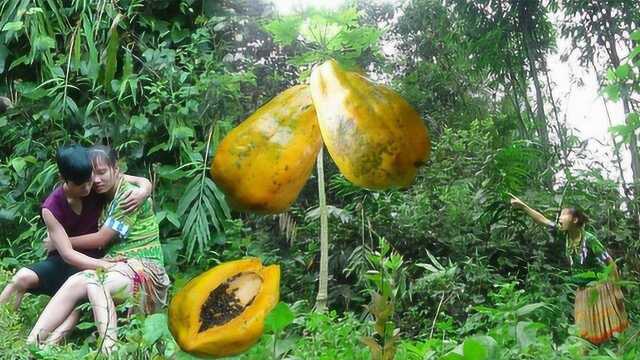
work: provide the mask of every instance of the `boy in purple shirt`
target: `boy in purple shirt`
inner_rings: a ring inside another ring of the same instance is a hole
[[[98,231],[98,219],[105,204],[105,200],[102,196],[91,190],[93,184],[92,177],[92,168],[87,149],[75,144],[59,148],[56,155],[56,161],[63,184],[55,189],[45,200],[41,206],[43,221],[60,223],[62,229],[70,236],[84,235]],[[8,302],[10,298],[15,297],[14,306],[18,307],[25,292],[52,296],[66,280],[70,276],[83,269],[90,268],[95,268],[95,265],[108,266],[107,261],[95,259],[103,256],[103,249],[87,249],[77,253],[65,250],[60,253],[56,251],[50,252],[45,260],[36,263],[19,269],[10,282],[0,294],[0,304]],[[150,182],[143,178],[127,176],[127,181],[137,185],[141,188],[135,193],[131,193],[131,200],[128,204],[130,210],[136,207],[150,194],[151,188]]]

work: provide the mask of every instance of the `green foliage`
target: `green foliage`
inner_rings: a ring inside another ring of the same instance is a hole
[[[106,2],[74,2],[65,5],[50,2],[39,8],[28,2],[11,1],[2,8],[1,18],[10,25],[0,35],[12,49],[6,58],[12,77],[19,79],[13,89],[17,102],[14,111],[4,115],[2,147],[12,153],[0,163],[3,194],[0,204],[4,218],[18,225],[2,234],[7,239],[29,239],[30,243],[18,242],[18,248],[3,255],[12,258],[12,252],[31,253],[23,251],[31,247],[39,248],[40,225],[30,219],[36,212],[38,203],[52,188],[56,179],[55,169],[50,160],[57,145],[72,141],[87,144],[105,142],[116,146],[120,154],[122,168],[126,171],[152,178],[156,184],[155,202],[163,238],[182,239],[183,247],[173,249],[189,261],[204,253],[212,244],[212,235],[223,231],[224,220],[231,215],[222,194],[208,177],[206,169],[216,145],[232,121],[245,112],[243,88],[255,86],[254,75],[250,72],[232,70],[223,64],[222,35],[216,30],[217,18],[196,18],[189,6],[179,9],[170,23],[144,14],[140,2],[130,2],[122,6]],[[28,121],[29,127],[7,127],[13,121]],[[40,72],[29,71],[29,66],[39,66]],[[16,25],[24,20],[24,28]]]
[[[24,336],[24,315],[18,312],[13,311],[9,306],[1,305],[0,308],[0,326],[3,330],[0,339],[2,342],[0,345],[0,353],[4,357],[15,359],[29,359],[26,342],[26,338]],[[0,267],[0,282],[4,284],[12,275]]]
[[[371,296],[371,302],[367,307],[368,312],[374,317],[374,337],[363,337],[359,340],[371,350],[372,359],[381,360],[388,360],[394,358],[397,350],[397,346],[400,339],[399,333],[400,329],[396,328],[393,319],[397,298],[405,289],[404,279],[401,275],[403,268],[403,258],[392,250],[388,242],[383,238],[379,238],[378,251],[366,250],[366,256],[372,269],[366,272],[365,278],[371,283],[369,292]]]
[[[614,69],[609,69],[606,76],[607,82],[603,89],[604,95],[614,102],[619,102],[622,96],[626,98],[632,97],[640,93],[640,56],[640,45],[636,45],[631,51],[622,64]],[[640,129],[640,112],[636,111],[632,111],[627,114],[624,124],[610,127],[609,131],[615,136],[622,139],[620,144],[630,144],[633,137],[637,138],[638,129]],[[629,40],[638,42],[640,38],[640,30],[637,30],[630,35]]]
[[[363,334],[363,327],[361,323],[353,314],[337,315],[335,311],[330,311],[325,313],[309,312],[304,304],[299,302],[289,306],[283,303],[279,304],[267,318],[268,327],[260,342],[245,353],[233,359],[240,359],[255,360],[268,358],[275,359],[368,359],[370,355],[368,351],[357,342],[358,334]],[[277,333],[281,334],[281,339],[275,341]],[[284,328],[284,334],[281,333]],[[274,334],[273,330],[277,330]]]
[[[623,37],[625,32],[637,28],[640,11],[640,7],[636,1],[615,1],[607,0],[597,3],[589,3],[578,0],[562,1],[562,8],[565,18],[581,21],[562,21],[560,28],[563,35],[572,39],[572,44],[580,53],[579,58],[583,66],[594,63],[598,56],[605,55],[611,60],[616,52],[610,52],[610,47],[620,41],[624,43]]]
[[[377,52],[381,32],[377,27],[360,24],[358,11],[354,8],[346,8],[340,11],[334,12],[315,10],[308,11],[304,14],[292,15],[268,22],[264,27],[273,37],[276,42],[283,46],[290,46],[297,42],[301,50],[294,53],[289,62],[293,65],[303,70],[302,78],[307,78],[312,65],[324,62],[329,59],[335,59],[348,69],[359,70],[358,61],[366,51]]]

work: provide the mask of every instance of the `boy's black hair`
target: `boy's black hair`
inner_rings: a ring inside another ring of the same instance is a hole
[[[70,181],[76,185],[80,185],[90,180],[92,175],[92,167],[88,152],[86,148],[78,144],[72,144],[59,147],[56,153],[56,162],[60,175],[65,182]]]
[[[89,150],[89,155],[92,162],[93,162],[99,159],[105,163],[112,168],[116,168],[118,158],[117,154],[114,149],[108,146],[99,144],[92,146]]]
[[[566,207],[566,209],[571,212],[572,217],[576,220],[576,225],[579,227],[583,227],[584,225],[588,220],[588,219],[585,213],[581,208],[572,206]]]

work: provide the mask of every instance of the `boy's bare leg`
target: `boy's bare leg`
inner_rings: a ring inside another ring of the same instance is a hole
[[[14,297],[14,307],[15,309],[19,308],[21,302],[24,295],[27,290],[34,288],[39,285],[39,280],[38,276],[34,271],[27,268],[21,268],[12,278],[10,282],[5,287],[0,295],[0,304],[8,303]]]
[[[71,332],[74,329],[80,318],[80,313],[78,309],[74,309],[70,315],[64,321],[61,325],[52,332],[51,332],[45,342],[46,344],[55,345],[59,344],[61,340],[65,338],[67,334]]]
[[[27,339],[27,343],[41,343],[48,339],[50,334],[61,326],[74,310],[77,303],[79,301],[87,296],[87,283],[95,277],[95,271],[87,270],[71,276],[51,299],[41,314],[33,328]]]

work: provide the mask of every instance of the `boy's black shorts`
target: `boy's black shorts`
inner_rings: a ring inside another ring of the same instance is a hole
[[[45,260],[27,266],[25,267],[35,272],[39,279],[39,283],[37,287],[27,291],[33,294],[41,294],[53,296],[69,277],[80,271],[80,270],[73,266],[66,263],[57,252],[51,252]],[[102,257],[103,253],[100,251],[90,251],[84,253],[87,255],[96,258]]]

